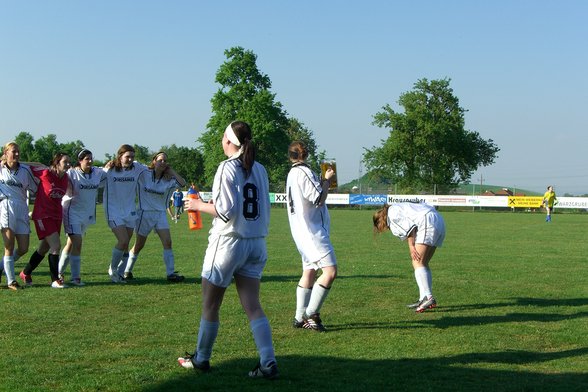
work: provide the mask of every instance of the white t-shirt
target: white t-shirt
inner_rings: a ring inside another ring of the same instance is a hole
[[[426,215],[432,212],[437,214],[436,209],[432,206],[422,203],[392,203],[388,210],[388,224],[393,235],[398,237],[402,240],[406,240],[409,234],[420,225],[425,223],[424,219]]]
[[[260,163],[255,162],[248,177],[238,157],[234,156],[220,163],[215,175],[212,192],[212,199],[218,216],[213,219],[213,224],[210,234],[217,234],[242,238],[258,238],[267,236],[270,216],[269,183],[266,170]]]
[[[155,179],[155,170],[149,169],[141,173],[138,178],[138,195],[139,209],[146,211],[166,211],[172,192],[177,188],[181,186],[175,178],[167,179],[163,177],[159,179]]]
[[[62,200],[64,220],[71,223],[88,225],[96,223],[96,201],[99,188],[104,187],[106,180],[106,173],[102,168],[92,167],[91,173],[84,173],[81,168],[77,167],[68,169],[69,185],[67,193]]]
[[[323,191],[318,177],[304,162],[293,165],[288,175],[286,186],[288,215],[292,236],[304,262],[310,263],[318,261],[334,250],[330,240],[330,218],[326,204],[318,205]]]
[[[113,167],[105,170],[107,174],[107,179],[104,192],[104,203],[105,215],[107,220],[123,219],[136,213],[136,206],[135,202],[137,190],[137,182],[138,176],[148,167],[138,162],[134,162],[130,168],[125,169],[118,171]]]
[[[39,180],[33,175],[29,166],[24,164],[19,164],[18,168],[13,172],[3,164],[0,167],[0,199],[8,199],[10,203],[18,203],[27,204],[27,190],[34,194],[37,192],[38,182]]]

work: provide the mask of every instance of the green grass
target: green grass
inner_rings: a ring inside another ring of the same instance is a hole
[[[341,272],[323,308],[322,318],[329,331],[323,334],[290,328],[295,306],[295,288],[301,272],[299,257],[290,235],[285,209],[274,208],[268,242],[269,260],[262,283],[262,303],[271,322],[281,378],[273,382],[247,379],[246,374],[258,359],[247,321],[232,285],[228,290],[221,312],[221,327],[211,362],[214,370],[202,376],[182,369],[176,363],[177,356],[194,349],[200,312],[199,274],[208,231],[189,232],[185,218],[172,228],[177,269],[188,278],[185,284],[166,283],[159,239],[152,234],[135,267],[136,283],[121,285],[111,284],[106,273],[114,240],[102,217],[89,231],[84,242],[82,275],[88,286],[57,291],[49,287],[48,263],[44,260],[33,276],[35,286],[16,292],[0,289],[0,390],[131,391],[207,390],[352,391],[365,390],[466,391],[588,391],[588,341],[587,216],[557,213],[552,224],[546,224],[541,213],[443,212],[448,230],[444,247],[438,250],[431,264],[439,308],[419,315],[404,308],[418,296],[406,245],[387,233],[376,237],[372,232],[370,210],[331,209],[332,236]],[[17,262],[17,272],[24,266],[27,256]],[[31,250],[38,244],[34,235],[31,239]]]

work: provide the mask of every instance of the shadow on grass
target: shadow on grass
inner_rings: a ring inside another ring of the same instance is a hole
[[[508,302],[504,302],[487,304],[483,303],[473,304],[460,304],[443,306],[443,312],[461,312],[465,310],[486,309],[506,307],[519,306],[555,307],[561,306],[565,307],[578,306],[583,306],[588,305],[588,298],[572,298],[554,299],[532,298],[511,298]]]
[[[170,391],[226,391],[230,390],[247,391],[339,391],[483,391],[584,391],[588,389],[588,378],[585,373],[538,372],[524,370],[526,366],[562,359],[571,359],[588,355],[588,347],[570,350],[545,353],[525,351],[506,351],[494,353],[473,353],[437,358],[409,358],[393,360],[358,360],[311,356],[296,356],[278,357],[281,378],[273,381],[248,379],[246,373],[256,362],[252,359],[232,361],[214,365],[210,373],[200,374],[178,367],[177,376],[164,382],[153,385],[143,385],[140,389],[147,392]],[[523,369],[513,369],[519,366]]]

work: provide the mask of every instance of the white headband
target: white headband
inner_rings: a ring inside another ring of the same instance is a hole
[[[228,125],[225,131],[225,134],[228,140],[233,144],[238,147],[242,146],[241,145],[241,143],[238,139],[233,129],[232,128],[231,124]]]

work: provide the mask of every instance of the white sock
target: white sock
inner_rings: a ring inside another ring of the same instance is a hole
[[[129,258],[129,254],[128,252],[124,252],[120,261],[117,268],[119,276],[123,276],[126,269],[126,266]]]
[[[306,312],[309,316],[320,312],[320,310],[330,290],[330,289],[326,288],[318,283],[315,283],[313,286],[308,306]]]
[[[163,252],[163,258],[166,269],[166,275],[168,276],[174,273],[175,269],[175,263],[173,251],[172,249],[164,249]]]
[[[431,290],[431,286],[430,288],[429,282],[430,270],[427,274],[427,267],[417,267],[414,272],[416,281],[419,288],[419,293],[420,299],[427,298],[432,295]]]
[[[12,256],[4,256],[3,258],[3,262],[5,274],[7,278],[7,283],[8,285],[15,281],[14,268],[14,257]]]
[[[266,368],[273,363],[276,363],[275,355],[272,340],[272,335],[270,325],[268,320],[265,316],[250,322],[250,326],[260,357],[260,362],[262,366]]]
[[[427,267],[426,269],[427,283],[430,297],[431,295],[432,297],[432,273],[429,267]]]
[[[120,262],[123,256],[124,252],[123,250],[119,250],[118,248],[114,248],[113,247],[110,267],[113,274],[117,273],[117,269]]]
[[[206,361],[210,360],[214,343],[216,339],[218,332],[220,324],[218,321],[214,322],[211,322],[201,318],[198,336],[197,346],[195,352],[197,353],[196,362],[200,363]]]
[[[71,274],[71,279],[80,279],[81,271],[81,256],[72,256],[74,255],[70,256]]]
[[[134,254],[133,252],[129,252],[128,260],[126,264],[125,271],[126,273],[131,272],[132,272],[133,269],[138,257],[138,254]]]
[[[301,322],[303,318],[305,312],[308,306],[312,290],[311,288],[304,288],[300,286],[297,286],[296,293],[296,310],[295,317],[297,321]]]
[[[59,266],[58,268],[59,274],[64,274],[70,261],[70,256],[66,251],[62,251],[62,252],[59,259]]]

